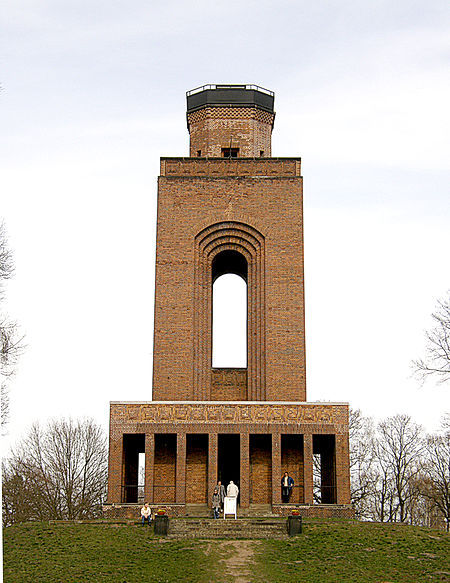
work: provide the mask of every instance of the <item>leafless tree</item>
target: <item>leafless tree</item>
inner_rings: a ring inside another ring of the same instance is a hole
[[[4,282],[12,277],[14,270],[13,260],[11,251],[7,245],[5,230],[3,223],[0,226],[0,376],[1,404],[1,423],[2,431],[5,432],[9,417],[9,395],[7,383],[9,377],[13,375],[18,358],[23,348],[23,338],[19,335],[17,323],[9,320],[3,312],[3,305],[5,293],[4,288]]]
[[[373,420],[363,416],[360,410],[356,410],[350,409],[349,418],[350,464],[351,501],[355,508],[357,517],[362,518],[369,518],[371,515],[371,499],[373,495],[377,477],[375,470],[375,459],[373,446],[374,434]]]
[[[450,380],[450,289],[446,298],[438,301],[438,306],[436,310],[432,315],[435,325],[432,329],[426,332],[426,337],[427,341],[425,358],[413,361],[413,368],[418,378],[423,382],[430,376],[437,378],[439,383],[443,383]]]
[[[394,480],[392,467],[388,459],[380,445],[380,437],[378,433],[373,442],[373,450],[375,462],[375,483],[371,503],[371,509],[372,519],[384,522],[390,522],[395,520],[395,507]]]
[[[14,271],[14,266],[12,254],[7,244],[7,241],[4,224],[0,222],[0,299],[3,294],[3,281],[10,278]]]
[[[3,489],[4,523],[8,524],[25,519],[80,519],[97,517],[101,512],[101,505],[106,493],[107,469],[107,452],[106,437],[103,431],[92,419],[77,421],[63,419],[50,422],[43,430],[37,423],[32,427],[28,435],[11,454],[4,464]]]
[[[420,472],[421,466],[420,460],[424,450],[423,430],[406,415],[396,415],[381,422],[378,426],[378,436],[376,449],[377,459],[381,481],[381,487],[379,491],[383,493],[384,514],[387,508],[389,520],[404,522],[410,518],[410,507],[414,491],[413,486],[414,480]]]
[[[443,425],[444,431],[440,434],[432,435],[428,436],[426,443],[427,462],[424,468],[425,479],[422,491],[423,495],[430,500],[439,511],[445,520],[446,526],[446,530],[450,531],[450,430],[446,428],[446,422],[444,418]]]

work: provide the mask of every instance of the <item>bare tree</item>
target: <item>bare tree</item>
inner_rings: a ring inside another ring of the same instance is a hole
[[[9,395],[7,383],[8,378],[13,375],[18,358],[23,348],[23,337],[19,336],[17,323],[9,320],[3,313],[4,289],[4,281],[12,277],[14,270],[12,254],[7,245],[5,230],[3,223],[0,226],[0,329],[0,373],[1,381],[0,385],[1,395],[1,423],[2,431],[5,431],[9,418]]]
[[[423,495],[428,498],[439,511],[445,520],[446,526],[446,530],[450,531],[450,430],[446,428],[446,421],[444,418],[443,425],[444,432],[440,434],[428,436],[426,444],[427,462],[424,469],[424,473],[426,477],[422,491]]]
[[[445,382],[450,380],[450,289],[446,298],[438,301],[438,306],[436,310],[432,315],[435,325],[432,329],[426,332],[426,336],[427,342],[425,359],[413,360],[413,367],[417,376],[423,382],[430,376],[434,376],[441,383]]]
[[[11,251],[8,247],[4,224],[0,222],[0,299],[3,294],[3,281],[10,278],[14,271],[14,265]]]
[[[92,419],[77,421],[63,419],[50,422],[44,430],[36,423],[28,435],[5,462],[4,467],[3,487],[4,525],[24,519],[24,512],[26,519],[75,519],[92,518],[101,514],[101,505],[106,493],[107,471],[107,448],[106,437],[103,431]]]
[[[377,462],[382,480],[381,489],[383,496],[384,509],[388,509],[389,520],[404,522],[410,517],[410,507],[414,492],[414,481],[421,468],[420,460],[424,450],[423,431],[421,427],[412,421],[408,415],[396,415],[385,420],[378,425],[378,437],[376,449],[377,457]]]
[[[349,418],[350,464],[351,503],[355,506],[357,518],[369,518],[371,515],[371,499],[373,495],[377,477],[374,466],[375,459],[373,445],[374,436],[373,419],[364,417],[359,409],[357,410],[350,409]]]
[[[373,442],[373,451],[375,462],[375,473],[376,475],[371,507],[372,518],[384,522],[390,522],[395,520],[395,504],[394,481],[392,467],[388,457],[384,453],[383,449],[380,444],[381,439],[378,433]]]

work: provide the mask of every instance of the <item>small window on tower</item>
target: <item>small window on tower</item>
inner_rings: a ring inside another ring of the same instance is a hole
[[[239,152],[239,148],[222,148],[221,153],[222,151],[222,157],[227,158],[234,158],[238,157]]]
[[[260,153],[260,157],[264,157],[264,151],[261,150]]]
[[[201,150],[197,150],[197,157],[201,157]]]

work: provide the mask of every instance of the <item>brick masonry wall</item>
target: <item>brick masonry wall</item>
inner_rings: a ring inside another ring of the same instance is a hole
[[[173,501],[173,485],[177,485],[178,501],[182,503],[185,489],[184,448],[186,437],[195,434],[208,434],[208,459],[203,461],[203,476],[208,471],[208,491],[212,491],[217,477],[217,434],[232,433],[241,435],[241,503],[249,504],[248,494],[249,488],[247,478],[250,472],[248,445],[249,434],[262,434],[275,436],[281,434],[280,466],[274,467],[273,487],[279,495],[281,474],[286,465],[298,485],[302,484],[302,464],[301,451],[297,452],[296,447],[289,446],[289,438],[295,441],[312,441],[312,435],[330,434],[336,436],[336,479],[338,504],[348,504],[350,497],[348,443],[348,406],[344,404],[280,403],[276,404],[260,403],[165,403],[111,403],[110,456],[108,498],[109,502],[121,503],[122,455],[123,434],[145,434],[146,460],[146,500],[152,501],[153,485],[172,485],[167,491],[167,498],[163,499],[160,488],[154,488],[155,503]],[[165,454],[161,446],[161,437],[170,433],[171,444],[169,454]],[[308,482],[310,491],[308,495],[312,497],[312,483]],[[175,437],[177,437],[177,453],[175,447]],[[309,454],[312,462],[312,448]],[[155,462],[152,470],[153,454]],[[175,469],[177,474],[175,483]]]
[[[355,514],[353,506],[349,504],[345,505],[331,505],[323,504],[301,505],[293,505],[289,504],[287,505],[276,505],[272,506],[272,512],[280,516],[289,516],[294,508],[299,511],[301,517],[310,518],[337,518],[350,519],[354,518]]]
[[[105,518],[113,520],[118,520],[122,519],[131,520],[140,520],[140,511],[143,504],[117,504],[105,504],[102,509]],[[159,509],[165,509],[169,517],[173,517],[184,516],[186,513],[185,504],[166,504],[149,504],[153,515]]]
[[[275,114],[263,111],[256,107],[207,107],[203,109],[189,113],[187,117],[190,136],[190,156],[194,157],[199,155],[203,157],[222,157],[222,148],[239,147],[239,157],[271,157],[271,136]]]
[[[211,383],[211,392],[210,394],[211,400],[216,401],[224,400],[237,401],[246,400],[247,396],[247,369],[213,369],[211,373],[212,378]]]
[[[298,168],[296,159],[261,161],[261,170],[266,174],[275,169],[278,174],[270,174],[262,180],[260,176],[211,176],[215,166],[212,160],[204,161],[204,170],[211,175],[161,176],[159,180],[156,277],[153,393],[155,400],[192,400],[198,398],[194,392],[194,378],[198,367],[194,368],[197,350],[207,345],[208,362],[202,365],[211,368],[209,344],[211,340],[210,322],[201,327],[198,340],[193,335],[196,306],[193,301],[198,284],[195,280],[197,266],[194,245],[195,237],[207,226],[226,221],[249,225],[258,231],[264,239],[265,250],[264,265],[265,292],[261,305],[264,317],[264,329],[256,329],[265,363],[265,370],[258,372],[265,387],[262,398],[266,400],[306,400],[304,316],[302,195],[301,177],[289,173]],[[219,160],[217,166],[219,172],[227,162]],[[203,388],[207,397],[211,394],[211,385]],[[252,350],[253,337],[249,337],[249,354]],[[192,172],[202,164],[196,160],[197,166],[190,168]],[[249,372],[248,385],[254,381]],[[258,160],[252,160],[252,164],[258,168]],[[230,168],[240,168],[231,162]],[[166,160],[166,170],[171,161]]]
[[[207,499],[208,460],[208,435],[195,435],[189,434],[187,437],[186,460],[186,503],[207,504]]]
[[[165,502],[175,502],[176,470],[176,446],[175,435],[169,435],[167,441],[165,439],[166,435],[158,434],[155,440],[154,473],[154,503]]]
[[[303,462],[303,436],[298,435],[282,435],[281,444],[281,472],[283,475],[286,470],[294,480],[294,487],[291,495],[290,502],[298,504],[300,503],[304,503],[304,484],[303,473],[304,469]],[[280,477],[280,485],[281,483],[281,475]]]
[[[294,508],[300,511],[300,516],[306,518],[334,518],[353,519],[355,515],[354,508],[350,505],[280,505],[272,505],[272,512],[280,516],[289,516]],[[112,504],[103,506],[103,511],[105,518],[113,520],[127,519],[130,520],[140,520],[140,505],[134,505]],[[158,508],[164,508],[169,517],[174,517],[183,516],[187,513],[184,505],[172,504],[165,504],[161,505],[153,504],[151,506],[153,514]]]
[[[263,504],[267,504],[271,503],[272,495],[272,462],[271,439],[271,435],[250,435],[250,503]]]

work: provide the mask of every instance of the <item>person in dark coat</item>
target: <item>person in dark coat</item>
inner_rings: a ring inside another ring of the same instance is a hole
[[[223,509],[224,501],[224,499],[226,495],[225,487],[221,482],[220,480],[219,480],[216,487],[218,491],[220,499],[220,505],[221,509]]]
[[[217,488],[217,486],[214,490],[212,497],[212,506],[214,515],[214,519],[218,519],[220,515],[220,511],[221,505],[219,492]]]
[[[285,472],[284,475],[281,480],[282,496],[282,501],[286,503],[289,502],[290,497],[292,492],[292,489],[294,485],[294,481],[292,477],[289,476],[288,472]]]

